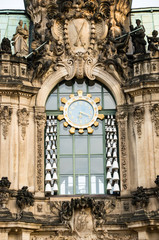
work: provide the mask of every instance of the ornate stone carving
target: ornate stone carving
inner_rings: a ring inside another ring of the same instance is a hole
[[[127,145],[126,147],[127,141],[127,122],[128,114],[126,112],[122,111],[118,112],[117,111],[116,118],[117,122],[119,126],[119,135],[120,141],[119,139],[120,147],[120,160],[121,164],[122,182],[122,186],[124,190],[127,190],[128,186],[128,171],[127,160],[128,156],[127,151]]]
[[[97,234],[97,237],[91,235],[83,238],[81,239],[90,240],[97,240],[101,239],[108,240],[138,240],[138,238],[137,233],[134,232],[122,231],[122,234],[121,232],[109,233],[103,233]],[[78,236],[70,235],[69,233],[69,237],[67,234],[63,233],[56,233],[56,235],[46,236],[33,236],[32,235],[31,240],[77,240],[81,238]]]
[[[124,231],[122,233],[118,232],[119,233],[108,233],[108,238],[107,236],[106,240],[138,240],[138,238],[137,233],[133,233]]]
[[[78,216],[77,222],[81,219],[85,218],[87,214],[85,211],[85,210],[89,208],[91,209],[91,213],[94,221],[94,226],[95,228],[100,226],[104,223],[105,219],[105,205],[103,201],[96,201],[91,198],[83,198],[79,199],[72,199],[71,202],[63,202],[61,208],[60,214],[61,220],[63,224],[68,226],[72,229],[76,227],[72,225],[73,223],[72,221],[71,223],[72,216],[73,218],[74,211],[78,210],[82,211],[83,209],[82,215],[84,216]]]
[[[129,202],[125,202],[127,201],[123,202],[123,208],[125,212],[129,212],[130,208]]]
[[[129,40],[129,36],[115,39],[125,33],[125,21],[130,10],[130,1],[119,1],[115,0],[111,1],[107,0],[99,1],[95,0],[89,1],[66,0],[52,1],[51,0],[45,3],[39,0],[36,4],[31,1],[26,1],[27,10],[31,17],[34,23],[34,34],[33,49],[37,48],[45,42],[46,46],[40,49],[31,61],[31,70],[35,69],[34,73],[34,77],[38,77],[55,70],[59,67],[64,67],[67,69],[68,73],[65,80],[70,80],[75,76],[80,79],[86,76],[93,81],[95,78],[92,74],[94,67],[99,63],[106,67],[106,70],[112,74],[120,81],[121,76],[125,76],[128,77],[128,61],[125,53],[127,49]],[[41,19],[47,20],[45,30]],[[32,16],[36,15],[36,19]]]
[[[42,166],[43,160],[43,153],[44,137],[44,129],[46,121],[46,114],[44,113],[37,113],[35,116],[35,121],[37,124],[37,187],[38,191],[40,191],[44,188],[42,188],[43,184],[43,170]]]
[[[34,197],[32,193],[28,191],[28,187],[27,186],[23,186],[25,187],[22,187],[22,189],[18,190],[16,198],[16,203],[18,207],[22,210],[26,207],[34,206]]]
[[[146,42],[144,38],[145,38],[145,29],[143,25],[141,25],[141,20],[137,19],[136,22],[137,26],[135,28],[132,26],[130,26],[131,31],[137,30],[139,30],[135,32],[131,34],[132,40],[134,47],[134,54],[145,54],[146,52],[145,45],[146,47]],[[140,30],[137,29],[141,28]]]
[[[6,207],[4,206],[8,203],[10,194],[9,188],[10,188],[11,183],[8,179],[7,177],[2,177],[2,179],[0,181],[0,207]]]
[[[137,206],[135,207],[139,210],[140,209],[146,208],[147,207],[149,202],[149,198],[145,191],[143,187],[141,186],[142,187],[137,187],[137,191],[133,193],[132,194],[132,205]]]
[[[150,110],[152,117],[151,117],[153,124],[154,122],[155,127],[155,131],[157,136],[159,136],[159,104],[154,104],[150,109]]]
[[[37,212],[43,212],[43,205],[41,204],[37,204]]]
[[[27,42],[29,34],[27,27],[26,23],[25,25],[24,23],[24,29],[23,26],[23,22],[21,19],[19,22],[19,26],[17,26],[16,31],[16,33],[14,34],[12,39],[13,43],[12,43],[14,47],[14,51],[17,56],[24,56],[28,54],[28,46]]]
[[[7,53],[11,54],[11,47],[10,40],[9,39],[4,37],[2,40],[1,45],[1,51],[3,51]]]
[[[11,121],[12,109],[7,106],[3,106],[3,108],[1,105],[0,112],[0,120],[2,127],[2,133],[4,137],[4,139],[6,139],[8,131],[8,128],[11,123]]]
[[[26,128],[29,124],[29,113],[27,109],[25,108],[21,109],[20,108],[17,112],[18,118],[18,125],[21,126],[21,135],[23,140],[24,140],[26,133]]]
[[[142,124],[144,121],[144,115],[145,111],[144,107],[139,107],[139,106],[135,108],[134,113],[134,122],[136,126],[137,124],[137,133],[139,137],[140,138],[142,134]]]
[[[157,175],[157,177],[155,181],[153,182],[155,182],[157,186],[154,190],[154,193],[158,200],[159,198],[159,175]]]

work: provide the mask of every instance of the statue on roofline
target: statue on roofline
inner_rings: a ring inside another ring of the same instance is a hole
[[[153,57],[158,50],[159,53],[159,37],[157,37],[158,35],[158,31],[154,30],[152,33],[152,37],[147,37],[148,41],[149,46],[148,44],[148,50],[151,51],[152,51],[152,55]]]
[[[135,50],[134,49],[134,54],[145,54],[146,52],[145,45],[146,47],[146,42],[144,38],[145,38],[145,29],[143,25],[141,25],[141,21],[142,20],[138,19],[136,21],[137,26],[134,29],[133,25],[130,26],[130,30],[133,31],[139,29],[141,30],[136,31],[131,34],[132,40]]]
[[[28,32],[27,26],[28,25],[24,24],[24,29],[23,26],[23,22],[21,19],[19,22],[19,26],[17,26],[16,31],[16,32],[13,36],[12,41],[13,41],[12,45],[14,46],[14,53],[18,56],[26,56],[28,53],[28,43],[27,43],[29,35],[29,30]]]

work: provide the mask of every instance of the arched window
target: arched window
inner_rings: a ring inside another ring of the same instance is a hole
[[[106,88],[101,83],[86,80],[80,81],[75,80],[70,82],[64,81],[55,87],[46,102],[47,124],[46,122],[45,143],[45,192],[55,196],[57,194],[62,195],[85,194],[108,194],[119,193],[119,168],[117,148],[117,130],[115,118],[116,108],[116,104],[112,96]],[[93,99],[99,96],[102,109],[100,113],[104,114],[104,120],[98,120],[100,126],[96,127],[92,127],[94,130],[93,134],[88,134],[87,129],[85,130],[83,134],[79,134],[77,129],[72,136],[69,132],[69,125],[67,128],[63,126],[64,121],[58,121],[57,116],[62,113],[59,111],[61,104],[62,106],[61,100],[64,96],[67,100],[71,94],[77,95],[77,90],[82,90],[84,96],[91,94]]]

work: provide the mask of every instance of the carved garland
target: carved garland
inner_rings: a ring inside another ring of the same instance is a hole
[[[159,104],[155,104],[151,107],[150,108],[150,112],[152,116],[151,118],[153,123],[154,123],[156,135],[159,136]]]
[[[12,109],[7,106],[3,106],[5,107],[1,107],[0,110],[0,120],[2,127],[2,133],[4,137],[4,139],[6,139],[8,131],[8,128],[11,123],[11,121]]]
[[[127,122],[127,113],[123,112],[119,112],[118,114],[117,112],[116,118],[119,126],[120,146],[120,151],[121,155],[120,159],[121,163],[122,181],[122,185],[124,190],[127,190],[128,186],[128,178],[127,161],[127,149],[126,145],[127,139],[126,140],[127,132],[127,128],[126,130]]]
[[[21,126],[21,135],[23,140],[24,140],[26,133],[26,128],[29,124],[29,113],[26,108],[22,108],[24,109],[20,109],[17,111],[18,119],[18,125]]]
[[[43,172],[42,167],[43,157],[43,153],[44,137],[44,129],[46,121],[46,114],[44,113],[37,113],[35,117],[35,121],[37,124],[37,187],[38,191],[40,191],[42,190],[43,182]]]
[[[144,121],[144,115],[145,111],[144,107],[139,107],[139,106],[135,108],[134,113],[134,122],[136,126],[137,124],[137,133],[139,138],[141,138],[142,132],[142,124]]]

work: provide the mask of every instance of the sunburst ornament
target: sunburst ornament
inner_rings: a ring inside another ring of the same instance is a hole
[[[61,102],[66,105],[60,107],[60,111],[63,111],[63,114],[58,116],[58,120],[62,120],[65,119],[65,122],[63,123],[64,127],[66,127],[71,126],[70,131],[69,129],[70,134],[75,134],[75,130],[78,129],[80,134],[84,134],[84,129],[87,129],[88,133],[92,134],[94,130],[92,129],[93,124],[96,128],[99,124],[96,119],[101,119],[101,120],[105,119],[103,114],[99,114],[99,111],[103,109],[102,108],[101,106],[97,106],[97,103],[100,103],[100,98],[96,97],[93,101],[91,94],[87,94],[86,96],[83,96],[83,92],[84,91],[80,90],[76,92],[79,94],[76,96],[73,94],[70,95],[70,99],[68,100],[65,98],[61,98]]]

